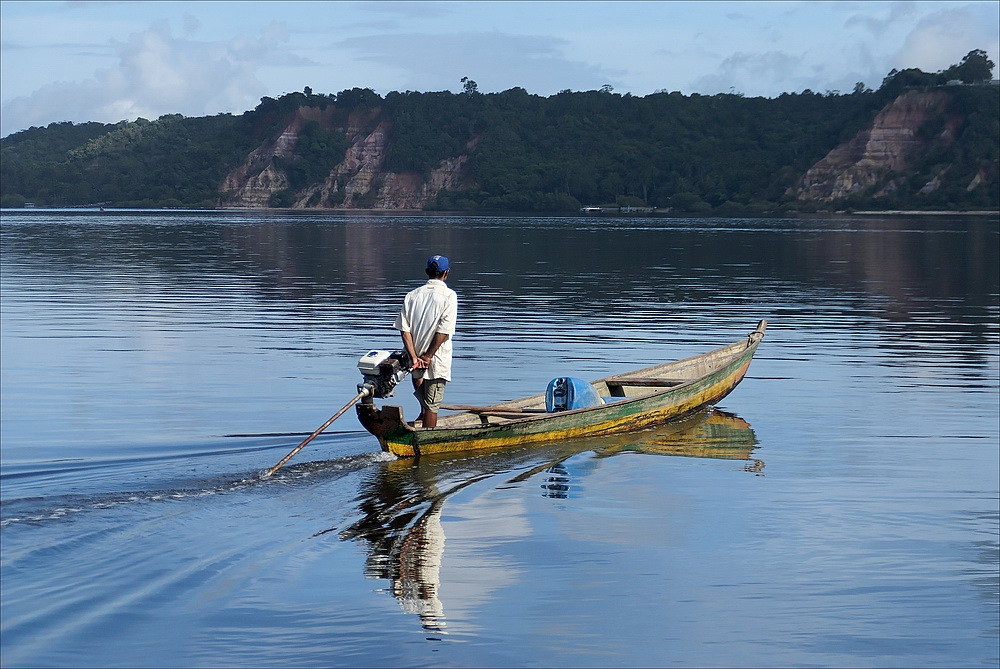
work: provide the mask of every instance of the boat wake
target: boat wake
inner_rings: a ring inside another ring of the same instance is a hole
[[[263,470],[239,474],[176,482],[177,486],[158,489],[107,493],[30,496],[0,501],[0,529],[12,525],[41,525],[69,519],[82,513],[156,503],[162,503],[224,495],[253,490],[271,491],[291,486],[308,485],[332,480],[396,458],[390,454],[379,451],[289,465],[267,479],[262,479]]]

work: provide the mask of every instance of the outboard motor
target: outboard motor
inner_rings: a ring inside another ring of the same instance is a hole
[[[368,404],[374,398],[385,398],[393,396],[393,388],[410,372],[412,364],[407,353],[401,350],[394,351],[372,350],[359,359],[358,367],[362,374],[364,381],[358,385],[358,393],[368,391],[363,401]]]

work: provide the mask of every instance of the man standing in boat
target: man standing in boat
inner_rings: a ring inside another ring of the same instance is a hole
[[[435,427],[446,384],[451,379],[452,345],[451,338],[455,331],[457,315],[457,294],[446,283],[450,270],[448,258],[439,254],[428,259],[426,270],[428,282],[406,294],[403,307],[396,319],[394,327],[400,330],[405,349],[413,362],[412,375],[414,394],[422,407],[417,420],[425,427]]]

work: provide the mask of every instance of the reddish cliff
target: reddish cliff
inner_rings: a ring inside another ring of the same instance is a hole
[[[289,188],[288,178],[275,166],[273,158],[293,156],[299,131],[307,120],[314,120],[344,133],[351,145],[323,182],[308,187],[295,194],[292,208],[335,208],[420,209],[434,200],[442,189],[456,189],[466,185],[464,170],[469,155],[462,155],[446,160],[427,174],[386,172],[383,168],[392,128],[391,121],[380,120],[378,109],[367,113],[356,112],[349,115],[344,122],[338,123],[331,113],[325,114],[314,108],[302,108],[276,140],[265,143],[249,154],[245,163],[229,174],[222,185],[224,206],[240,208],[267,208],[275,194]]]
[[[926,92],[910,91],[898,97],[878,114],[870,127],[858,133],[854,138],[832,150],[806,173],[788,192],[800,200],[830,201],[874,189],[876,197],[892,191],[897,185],[893,178],[905,172],[917,158],[924,156],[932,146],[948,146],[954,141],[956,129],[961,121],[960,115],[949,113],[950,96],[944,90]],[[934,135],[920,130],[929,120],[944,118],[943,128]],[[932,180],[924,187],[931,190],[936,187]]]

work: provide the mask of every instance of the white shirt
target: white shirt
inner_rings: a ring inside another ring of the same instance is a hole
[[[452,337],[455,332],[457,313],[457,294],[442,280],[432,279],[418,288],[411,291],[405,297],[403,307],[395,321],[394,328],[403,332],[410,332],[416,353],[420,355],[429,349],[435,334],[440,333],[450,336],[437,350],[425,373],[425,378],[451,380],[452,348]]]

